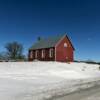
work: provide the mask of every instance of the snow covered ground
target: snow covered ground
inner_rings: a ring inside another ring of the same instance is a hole
[[[55,96],[66,94],[70,92],[72,92],[78,89],[86,88],[91,86],[100,84],[100,71],[99,69],[100,65],[91,64],[81,63],[74,63],[66,64],[68,63],[50,62],[5,62],[1,63],[0,64],[0,100],[46,100],[50,99]]]

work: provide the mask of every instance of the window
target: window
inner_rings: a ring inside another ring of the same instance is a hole
[[[38,50],[36,50],[35,53],[35,58],[39,57],[38,56]]]
[[[45,50],[42,50],[42,58],[45,58]]]
[[[30,58],[33,58],[33,51],[30,51]]]
[[[64,43],[64,47],[67,47],[67,43]]]
[[[49,52],[49,56],[50,58],[53,57],[53,49],[50,49]]]

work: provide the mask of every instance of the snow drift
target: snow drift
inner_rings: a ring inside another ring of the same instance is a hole
[[[55,96],[62,95],[67,93],[72,92],[76,90],[85,88],[90,87],[95,85],[99,85],[99,81],[100,75],[99,65],[82,63],[74,63],[66,64],[68,63],[50,62],[8,62],[6,63],[0,63],[0,99],[5,100],[46,100],[51,98]]]

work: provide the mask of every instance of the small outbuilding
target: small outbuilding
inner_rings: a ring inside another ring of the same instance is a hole
[[[64,35],[60,35],[53,37],[52,37],[45,39],[41,39],[39,40],[35,43],[33,45],[29,50],[29,54],[28,57],[29,61],[32,61],[38,59],[36,60],[45,61],[53,61],[68,62],[73,62],[74,60],[74,50],[75,50],[70,39],[69,38],[66,34],[62,34]]]

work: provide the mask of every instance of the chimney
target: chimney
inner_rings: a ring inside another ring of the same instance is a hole
[[[40,41],[41,39],[40,35],[38,38],[37,36],[37,41]]]

